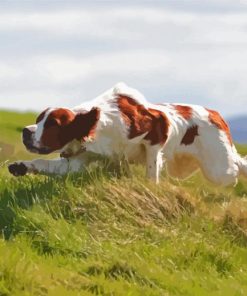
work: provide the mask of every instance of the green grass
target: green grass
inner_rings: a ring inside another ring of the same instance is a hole
[[[134,177],[130,179],[124,176],[118,177],[106,170],[103,164],[89,167],[88,171],[81,174],[59,177],[27,176],[16,179],[8,174],[5,161],[33,157],[23,149],[20,138],[20,131],[25,124],[32,124],[35,114],[21,114],[0,111],[0,144],[6,148],[0,153],[0,226],[1,233],[0,246],[0,295],[20,296],[25,295],[140,295],[247,295],[247,181],[241,180],[235,188],[222,189],[213,187],[198,174],[183,182],[171,180],[164,173],[161,184],[157,186],[145,180],[143,167],[131,166]],[[241,145],[241,153],[247,154],[247,148]],[[9,148],[6,144],[13,145],[14,150]]]

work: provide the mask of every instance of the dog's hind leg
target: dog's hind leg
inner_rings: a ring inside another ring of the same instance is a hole
[[[210,181],[217,185],[225,186],[236,185],[238,180],[238,177],[240,173],[240,164],[239,164],[237,152],[235,152],[235,147],[230,145],[230,144],[219,141],[215,143],[214,142],[215,149],[210,150],[210,147],[202,147],[201,152],[199,159],[200,167],[205,177]],[[244,170],[244,164],[241,169]]]

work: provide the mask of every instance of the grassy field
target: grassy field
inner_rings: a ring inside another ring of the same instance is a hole
[[[17,179],[9,175],[6,167],[7,161],[34,157],[23,150],[19,133],[24,125],[33,123],[34,114],[20,114],[2,111],[0,115],[0,209],[0,228],[1,232],[0,247],[0,295],[20,296],[25,295],[52,295],[56,296],[93,295],[193,295],[197,296],[210,295],[247,295],[247,181],[241,180],[235,188],[222,189],[213,187],[203,179],[199,173],[188,180],[183,182],[171,180],[163,173],[161,185],[157,186],[145,180],[143,167],[131,166],[134,177],[130,179],[124,176],[118,177],[105,169],[103,163],[92,165],[85,173],[63,177],[26,176]],[[247,155],[247,148],[239,145],[239,151]]]

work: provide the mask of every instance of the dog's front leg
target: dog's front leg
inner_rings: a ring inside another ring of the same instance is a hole
[[[63,158],[60,158],[51,160],[38,159],[30,161],[20,161],[13,163],[8,166],[9,172],[15,176],[23,176],[27,174],[41,174],[48,175],[52,174],[63,175],[69,172],[77,172],[83,169],[84,165],[83,159],[79,158],[73,158],[67,159]]]
[[[160,147],[153,146],[150,146],[146,147],[146,174],[147,178],[154,180],[156,183],[157,185],[159,182],[159,175],[162,168],[163,163],[162,158],[162,152],[160,151]]]

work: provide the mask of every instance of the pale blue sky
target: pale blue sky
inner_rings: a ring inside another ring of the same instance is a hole
[[[199,104],[220,110],[226,116],[247,113],[247,1],[230,0],[158,1],[66,1],[8,1],[0,0],[0,108],[7,108],[25,110],[41,110],[49,106],[72,106],[93,98],[119,81],[123,81],[143,92],[147,99],[154,102],[183,102]]]

